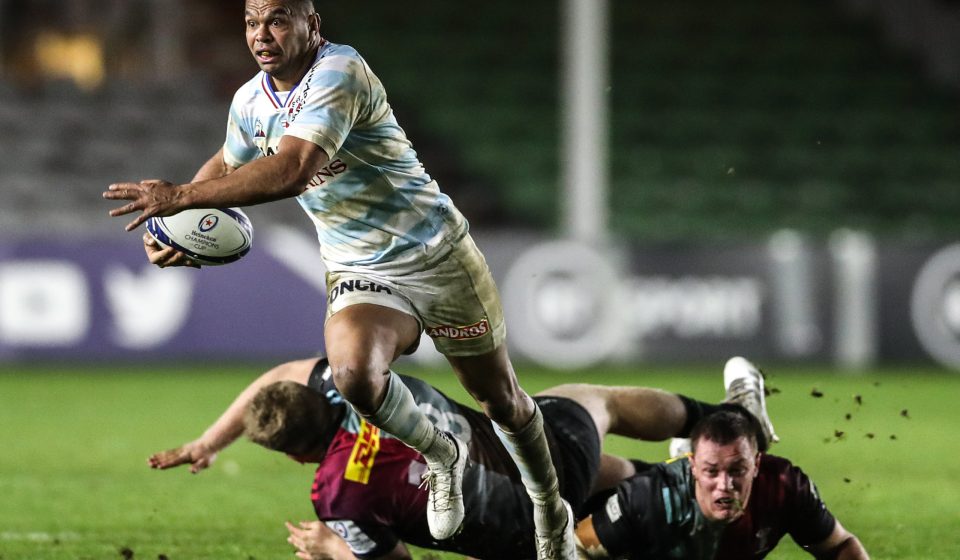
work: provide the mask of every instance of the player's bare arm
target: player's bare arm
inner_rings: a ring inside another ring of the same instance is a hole
[[[222,147],[202,165],[193,178],[191,182],[195,183],[202,181],[216,179],[225,176],[238,169],[227,164],[224,159],[223,147]]]
[[[262,387],[278,381],[292,381],[306,385],[317,358],[284,363],[266,372],[256,379],[240,393],[224,412],[199,438],[175,448],[153,454],[148,459],[148,465],[155,469],[166,469],[186,464],[191,464],[190,472],[196,473],[209,467],[216,458],[217,453],[236,441],[243,434],[243,415],[245,408]]]
[[[124,229],[131,231],[153,216],[169,216],[190,208],[205,208],[255,205],[296,196],[303,192],[310,178],[327,163],[329,158],[325,151],[315,144],[292,136],[284,136],[279,145],[279,153],[258,159],[224,176],[192,183],[177,185],[161,180],[147,180],[136,183],[118,183],[110,185],[102,196],[109,200],[129,200],[129,204],[110,210],[109,215],[114,217],[140,212]]]
[[[808,547],[808,551],[816,558],[826,560],[869,560],[869,555],[857,537],[846,529],[837,521],[832,533],[822,542]]]

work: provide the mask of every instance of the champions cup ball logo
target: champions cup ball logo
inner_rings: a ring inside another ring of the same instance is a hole
[[[202,232],[207,232],[215,228],[219,221],[219,217],[212,214],[208,214],[201,219],[198,224],[198,229]]]

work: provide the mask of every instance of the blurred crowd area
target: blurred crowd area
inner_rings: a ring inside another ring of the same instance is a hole
[[[944,0],[817,0],[647,1],[609,1],[611,228],[622,238],[658,240],[740,239],[761,236],[785,226],[818,235],[846,226],[900,238],[943,238],[960,234],[960,113],[957,102],[960,79],[960,2]],[[109,182],[158,177],[185,182],[222,142],[231,93],[257,71],[243,41],[242,0],[0,0],[0,231],[17,233],[50,227],[97,232],[120,231],[99,194]],[[396,113],[428,168],[476,227],[515,227],[552,231],[558,227],[562,10],[562,0],[494,1],[471,7],[447,0],[317,1],[327,39],[356,46],[384,82]],[[253,214],[255,219],[302,220],[296,204],[287,200]]]

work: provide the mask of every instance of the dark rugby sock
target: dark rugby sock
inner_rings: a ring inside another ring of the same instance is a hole
[[[683,427],[674,437],[686,438],[689,437],[693,427],[700,419],[707,416],[712,413],[725,408],[723,404],[712,404],[690,398],[683,395],[677,394],[677,396],[682,402],[686,411],[686,420]]]

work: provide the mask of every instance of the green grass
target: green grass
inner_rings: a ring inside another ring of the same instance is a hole
[[[227,367],[102,366],[81,368],[8,366],[0,369],[0,559],[121,559],[126,548],[138,559],[251,559],[293,558],[282,522],[311,518],[309,491],[313,470],[242,441],[223,453],[211,470],[193,476],[185,471],[157,472],[146,468],[148,454],[195,438],[262,368],[250,364]],[[779,391],[768,403],[782,441],[774,450],[792,459],[815,479],[830,509],[864,542],[875,558],[960,559],[956,529],[960,524],[960,436],[960,375],[929,370],[887,370],[860,376],[841,376],[822,369],[780,369],[770,372],[768,384]],[[712,401],[722,398],[719,368],[639,368],[585,371],[572,374],[522,368],[521,382],[530,393],[565,380],[656,386]],[[611,437],[609,451],[649,459],[664,458],[666,444],[642,444]],[[419,371],[406,364],[401,370],[417,374],[459,399],[464,395],[452,375],[441,371]],[[810,558],[787,539],[771,557],[781,559]],[[810,395],[814,387],[824,394],[819,399]]]

